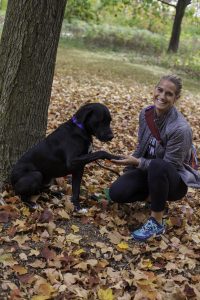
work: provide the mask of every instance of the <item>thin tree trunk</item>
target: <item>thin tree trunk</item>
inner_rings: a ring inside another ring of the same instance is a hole
[[[67,0],[9,0],[8,3],[5,21],[1,40],[0,51],[0,156],[0,184],[7,180],[11,167],[22,154],[29,148],[44,137],[46,130],[48,109],[54,72],[57,49],[65,8]]]
[[[173,26],[170,42],[169,43],[168,52],[177,52],[178,50],[180,37],[181,31],[181,27],[182,21],[185,11],[186,7],[192,2],[188,0],[178,0],[176,8],[176,11]]]

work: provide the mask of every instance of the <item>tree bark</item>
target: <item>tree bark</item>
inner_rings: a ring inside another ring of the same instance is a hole
[[[178,0],[176,7],[176,11],[173,25],[172,32],[168,48],[168,52],[175,52],[175,54],[178,50],[180,37],[181,31],[181,27],[182,21],[185,11],[186,7],[192,2],[189,0]]]
[[[29,148],[40,140],[45,136],[47,121],[47,116],[52,84],[55,65],[57,49],[65,8],[67,0],[9,0],[5,20],[0,47],[0,152],[0,185],[7,180],[11,167],[22,154]]]

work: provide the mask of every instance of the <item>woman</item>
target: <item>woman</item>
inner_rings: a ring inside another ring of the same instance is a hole
[[[109,195],[112,201],[122,203],[131,203],[137,201],[145,201],[149,196],[151,203],[151,216],[143,226],[137,230],[133,231],[132,236],[135,240],[144,241],[153,236],[164,233],[163,214],[165,207],[166,201],[174,201],[179,200],[186,195],[188,186],[200,188],[200,177],[197,171],[189,166],[189,160],[191,155],[192,139],[192,132],[190,126],[184,117],[174,106],[181,93],[182,86],[181,79],[174,75],[168,75],[162,77],[156,86],[153,95],[154,106],[149,108],[143,109],[140,114],[139,123],[138,145],[132,156],[128,156],[121,160],[112,160],[114,163],[128,166],[124,174],[115,181],[111,186],[109,191]],[[154,137],[145,118],[145,112],[151,108],[154,119],[152,120],[159,132],[161,141]]]

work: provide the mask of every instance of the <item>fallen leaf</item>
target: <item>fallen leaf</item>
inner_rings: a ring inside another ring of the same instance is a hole
[[[120,243],[123,237],[122,238],[121,234],[118,233],[120,232],[115,231],[114,232],[110,232],[107,237],[110,239],[111,243],[116,244],[116,245]]]
[[[114,300],[114,298],[113,294],[112,289],[104,289],[106,290],[102,289],[99,289],[98,292],[98,296],[99,300]]]
[[[40,295],[36,295],[32,297],[31,300],[46,300],[50,299],[50,296]]]
[[[77,256],[82,255],[80,254],[85,253],[85,250],[84,249],[79,249],[73,252],[73,254]]]
[[[77,279],[76,280],[77,276],[72,274],[73,273],[65,273],[63,277],[64,282],[66,286],[72,286],[70,285],[75,284]]]
[[[59,209],[61,210],[57,210],[59,211],[57,212],[59,216],[60,216],[64,219],[65,219],[69,220],[70,218],[69,214],[63,209]]]
[[[34,274],[27,274],[29,273],[22,275],[18,275],[17,277],[21,283],[26,284],[31,284],[35,281]]]
[[[119,243],[117,246],[118,250],[124,251],[122,250],[128,250],[129,247],[127,243],[123,242]]]
[[[47,296],[51,296],[51,294],[55,291],[53,287],[48,283],[43,283],[39,285],[37,289],[37,293],[40,295],[43,295],[49,297]]]
[[[6,212],[3,211],[1,212],[0,213],[0,223],[7,223],[8,222],[10,217],[9,213],[5,211]]]
[[[55,258],[56,256],[56,252],[54,250],[50,250],[47,246],[43,248],[40,253],[41,257],[45,258],[47,260],[51,260]]]
[[[66,241],[71,243],[78,244],[79,244],[79,241],[83,238],[79,235],[70,234],[66,236]]]
[[[29,235],[16,235],[12,240],[16,241],[21,248],[22,246],[26,241],[30,240],[31,239],[27,236]]]
[[[12,269],[17,273],[20,275],[23,275],[27,273],[27,269],[24,267],[20,265],[16,264],[17,265],[12,266]]]
[[[52,211],[47,208],[45,208],[43,212],[41,214],[39,218],[39,222],[43,223],[47,223],[52,221],[53,219],[53,215]]]
[[[75,234],[76,233],[79,232],[79,227],[75,225],[72,225],[71,228]]]
[[[18,263],[17,262],[16,259],[15,261],[11,253],[4,253],[4,254],[0,256],[0,264],[1,262],[4,266],[4,267],[8,266],[12,266]]]
[[[34,268],[41,268],[41,269],[45,268],[46,264],[47,263],[42,261],[38,259],[37,260],[33,261],[35,262],[28,264]]]

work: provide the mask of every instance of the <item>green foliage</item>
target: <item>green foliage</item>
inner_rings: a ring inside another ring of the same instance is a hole
[[[73,19],[78,19],[91,22],[91,21],[100,24],[106,23],[113,25],[128,26],[137,27],[141,29],[146,29],[156,33],[161,33],[169,36],[171,33],[172,25],[175,9],[164,4],[157,0],[147,0],[143,1],[137,0],[68,0],[66,11],[66,16],[69,22]],[[195,10],[193,6],[188,6],[183,22],[182,32],[191,36],[195,32],[199,32],[200,28],[199,17],[194,15]]]
[[[0,10],[5,11],[7,7],[7,4],[8,0],[1,0],[0,3]]]
[[[95,44],[101,47],[106,47],[114,49],[114,50],[122,48],[127,49],[133,49],[142,53],[159,53],[163,51],[167,47],[167,43],[164,38],[157,34],[149,32],[148,30],[135,28],[125,27],[106,25],[94,25],[90,27],[90,28],[84,38],[87,43]]]
[[[93,4],[91,0],[68,0],[66,8],[65,17],[68,21],[70,21],[74,18],[78,18],[78,19],[87,21],[91,20],[95,18],[95,15],[93,9]]]
[[[75,20],[71,24],[64,22],[61,36],[63,41],[77,44],[78,41],[79,46],[97,48],[101,47],[103,49],[115,51],[122,51],[127,52],[130,60],[135,62],[140,63],[140,58],[143,65],[144,63],[158,65],[186,72],[193,76],[200,78],[200,36],[189,37],[187,36],[181,40],[179,53],[175,55],[171,54],[166,54],[168,43],[168,37],[162,34],[156,33],[143,29],[139,29],[136,27],[118,26],[107,24],[89,24],[86,22],[82,22]]]

